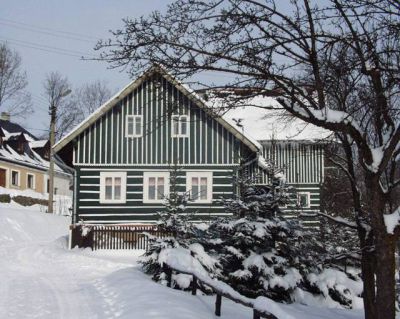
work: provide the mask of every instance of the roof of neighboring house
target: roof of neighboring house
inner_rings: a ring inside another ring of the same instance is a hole
[[[223,98],[213,97],[209,98],[208,102],[216,111],[221,116],[228,122],[234,125],[238,126],[238,122],[244,133],[252,137],[258,141],[272,140],[285,141],[318,141],[323,140],[332,135],[332,132],[306,122],[293,116],[281,106],[275,97],[260,95],[256,95],[248,98],[238,97],[237,102],[234,97],[228,101]],[[235,107],[231,106],[238,105]]]
[[[79,124],[54,146],[55,153],[59,151],[81,133],[99,118],[114,106],[147,79],[154,74],[159,74],[176,86],[177,88],[199,107],[209,114],[215,117],[216,120],[235,136],[240,138],[240,140],[252,150],[257,152],[262,146],[253,138],[251,136],[244,133],[234,125],[226,121],[224,118],[216,116],[213,109],[209,107],[208,103],[199,95],[193,90],[177,79],[164,68],[158,65],[150,68],[120,91],[103,105],[101,106],[87,118]]]
[[[46,146],[49,142],[48,140],[35,140],[37,141],[33,141],[29,142],[29,144],[31,148],[42,148]]]
[[[201,90],[201,93],[206,97],[208,105],[218,114],[228,122],[239,127],[246,134],[260,142],[274,139],[280,141],[319,141],[324,140],[333,134],[332,132],[304,121],[295,117],[285,110],[276,97],[278,92],[271,92],[267,95],[263,94],[250,88],[241,88],[239,95],[236,88],[230,88],[222,90],[219,89]]]
[[[24,133],[26,134],[35,140],[37,140],[37,138],[32,134],[20,125],[16,123],[11,122],[6,120],[0,119],[0,126],[1,128],[9,133]]]
[[[0,120],[0,128],[4,135],[3,142],[0,146],[0,160],[17,164],[45,171],[49,170],[49,161],[41,156],[37,151],[39,149],[47,146],[49,140],[39,140],[32,134],[18,124],[4,120]],[[58,158],[55,159],[55,172],[69,174],[63,162]],[[28,146],[23,148],[23,152],[19,153],[15,148],[15,143],[10,144],[14,141],[21,141]],[[6,129],[10,129],[10,131]]]

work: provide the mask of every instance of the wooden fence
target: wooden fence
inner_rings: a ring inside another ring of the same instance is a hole
[[[198,287],[198,282],[211,288],[214,292],[216,296],[215,309],[215,315],[220,318],[221,314],[222,297],[229,299],[236,303],[242,304],[242,305],[252,309],[253,315],[253,319],[259,319],[263,318],[268,319],[278,319],[276,316],[262,309],[258,309],[251,303],[243,300],[236,297],[238,296],[233,296],[228,292],[221,290],[218,286],[203,282],[192,273],[188,271],[183,271],[177,270],[171,267],[164,262],[163,269],[167,276],[167,286],[170,287],[172,286],[172,276],[173,272],[180,273],[193,276],[191,291],[192,295],[196,295]]]
[[[172,236],[172,233],[168,233],[158,230],[156,226],[150,226],[146,225],[142,226],[135,225],[121,226],[118,225],[114,226],[107,226],[97,225],[93,227],[93,250],[104,249],[111,249],[115,250],[124,249],[141,249],[148,250],[149,246],[149,242],[148,237],[143,234],[146,233],[159,238],[163,238]]]
[[[173,234],[159,230],[156,225],[86,225],[82,226],[75,225],[72,229],[72,234],[73,238],[72,243],[72,249],[74,246],[83,247],[89,247],[94,250],[107,249],[115,250],[126,249],[141,249],[148,250],[149,246],[149,238],[143,234],[146,233],[159,238],[171,237]]]

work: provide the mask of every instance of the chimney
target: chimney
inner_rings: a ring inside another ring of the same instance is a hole
[[[6,121],[10,121],[10,114],[7,112],[1,112],[0,119]]]

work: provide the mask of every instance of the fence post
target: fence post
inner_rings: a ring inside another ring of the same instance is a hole
[[[192,295],[196,295],[197,287],[197,277],[193,275],[192,290]]]
[[[167,287],[171,288],[172,284],[172,270],[165,262],[163,265],[163,270],[167,277]]]
[[[222,296],[219,294],[216,295],[215,311],[215,315],[219,317],[220,315],[221,317],[221,308]]]
[[[258,310],[254,309],[253,310],[253,319],[260,319],[261,318],[260,313]]]

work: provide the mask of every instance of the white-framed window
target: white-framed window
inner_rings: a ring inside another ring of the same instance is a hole
[[[16,170],[11,170],[11,185],[14,186],[20,186],[20,172]]]
[[[143,120],[142,115],[127,115],[126,118],[126,129],[125,136],[128,137],[141,137],[143,133]]]
[[[100,203],[126,203],[126,172],[100,172]]]
[[[297,195],[297,200],[298,206],[299,206],[303,208],[310,208],[310,193],[308,192],[298,192]]]
[[[200,203],[212,203],[212,184],[213,176],[212,172],[187,172],[186,177],[187,181],[186,182],[186,188],[190,195],[190,199],[195,202]]]
[[[188,137],[189,133],[189,119],[187,115],[173,115],[172,118],[171,133],[172,137]]]
[[[160,203],[164,202],[164,198],[169,194],[169,172],[144,172],[143,179],[143,203]]]
[[[33,174],[27,173],[27,188],[30,189],[35,189],[35,175]]]

